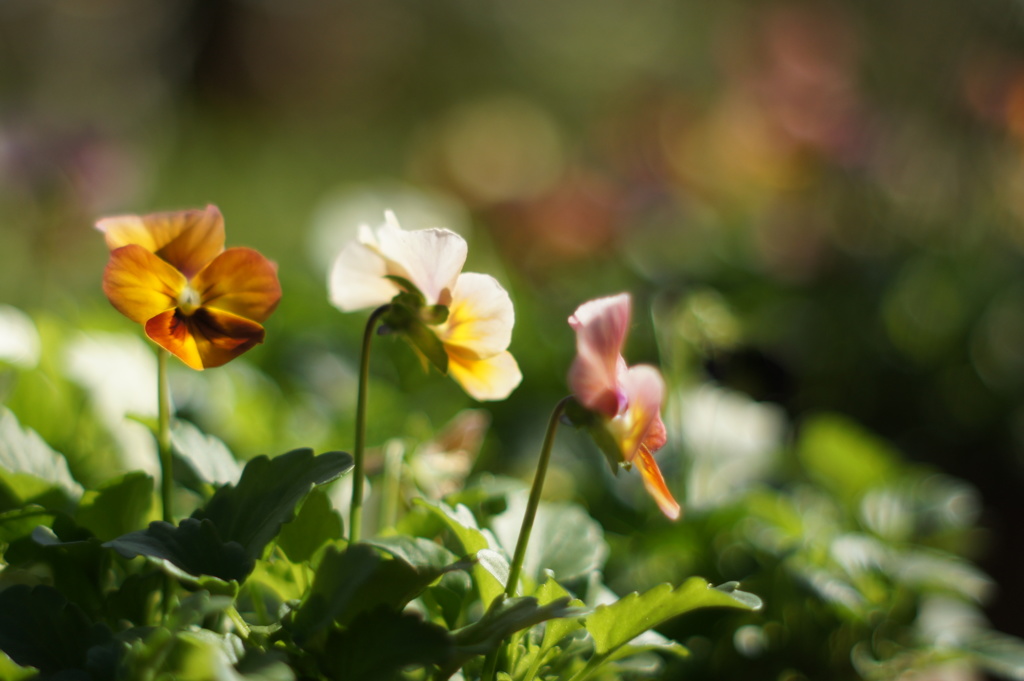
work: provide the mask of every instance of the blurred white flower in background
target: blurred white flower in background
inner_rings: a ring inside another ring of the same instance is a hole
[[[5,362],[21,368],[31,368],[37,365],[40,357],[41,347],[40,337],[33,321],[28,315],[13,306],[5,305],[0,305],[0,362]]]
[[[403,226],[409,230],[421,230],[443,225],[462,235],[469,234],[469,219],[466,209],[457,201],[440,193],[422,190],[399,182],[384,182],[376,184],[365,184],[342,187],[323,198],[315,209],[309,234],[309,256],[321,273],[326,273],[343,247],[357,237],[360,225],[377,225],[385,211],[390,210],[402,216]]]
[[[683,442],[688,456],[687,506],[695,509],[715,507],[735,499],[770,472],[786,431],[786,413],[777,405],[757,402],[741,393],[706,384],[676,395],[670,403],[667,418],[672,440],[678,439]]]
[[[95,332],[83,332],[74,337],[65,347],[63,357],[68,377],[87,391],[94,405],[99,419],[109,431],[118,445],[122,470],[112,473],[142,470],[158,478],[159,470],[155,441],[149,429],[144,425],[127,417],[132,415],[147,418],[157,418],[157,364],[155,354],[147,344],[136,335]]]

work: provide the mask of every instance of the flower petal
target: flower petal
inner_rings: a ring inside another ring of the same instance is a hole
[[[622,378],[622,387],[625,393],[628,405],[623,413],[609,421],[609,429],[619,444],[625,461],[632,464],[637,454],[652,435],[657,438],[660,431],[663,435],[664,427],[660,417],[660,411],[665,389],[664,381],[656,368],[645,365],[639,365],[629,369]]]
[[[129,215],[104,218],[96,223],[96,228],[104,232],[107,245],[112,251],[125,245],[134,244],[142,247],[170,263],[188,278],[193,276],[223,250],[225,238],[223,218],[217,206],[211,205],[203,210],[190,210],[155,213],[141,216]]]
[[[143,323],[161,312],[174,308],[177,303],[177,296],[187,283],[185,277],[172,266],[141,246],[133,244],[118,248],[112,252],[103,276],[103,291],[116,309],[135,322]]]
[[[507,351],[485,359],[473,359],[449,353],[449,373],[463,388],[470,396],[480,401],[505,399],[521,382],[522,374],[513,356]]]
[[[386,278],[387,268],[385,261],[377,252],[359,242],[350,242],[338,255],[331,269],[328,283],[330,302],[339,309],[346,312],[382,305],[388,302],[401,291],[396,283]]]
[[[452,295],[447,321],[437,329],[437,334],[444,344],[462,356],[478,359],[489,357],[506,350],[510,342],[514,323],[514,309],[508,294],[494,278],[488,275],[475,273],[462,273],[457,279]]]
[[[569,384],[574,394],[584,406],[610,417],[620,413],[625,406],[625,396],[619,382],[626,366],[621,354],[631,317],[631,297],[624,293],[616,296],[602,298],[587,302],[580,306],[568,321],[577,334],[577,355],[569,371]]]
[[[393,213],[387,211],[385,224],[378,228],[375,243],[366,243],[367,247],[376,250],[385,261],[388,274],[406,278],[422,292],[428,304],[448,305],[451,301],[452,291],[467,256],[467,244],[461,236],[449,230],[437,228],[407,232],[401,229]]]
[[[245,248],[233,248],[224,251],[195,276],[190,285],[199,293],[203,307],[226,311],[257,322],[263,322],[273,311],[282,296],[275,265],[256,250]]]
[[[263,342],[265,331],[261,325],[245,318],[220,310],[201,308],[189,317],[173,310],[162,313],[146,322],[146,333],[153,340],[179,358],[192,368],[198,370],[220,366],[242,354],[255,345]]]
[[[660,510],[670,519],[677,520],[681,514],[681,508],[667,487],[667,486],[652,453],[642,446],[633,462],[640,471],[644,485],[656,502]]]

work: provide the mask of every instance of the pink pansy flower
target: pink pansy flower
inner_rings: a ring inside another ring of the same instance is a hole
[[[384,305],[407,291],[403,282],[408,282],[422,294],[425,308],[439,305],[448,309],[447,319],[440,323],[424,320],[443,347],[447,360],[447,370],[469,395],[479,400],[504,400],[521,381],[522,376],[515,359],[507,350],[514,325],[514,310],[508,294],[494,278],[488,275],[460,272],[467,256],[467,245],[462,237],[448,229],[402,230],[393,212],[387,211],[385,223],[374,230],[362,225],[357,239],[344,247],[333,265],[328,281],[331,304],[345,312]]]
[[[580,306],[568,321],[577,334],[577,355],[569,371],[570,386],[578,402],[598,417],[602,434],[609,436],[623,462],[629,466],[635,465],[640,471],[644,485],[664,514],[673,520],[680,516],[680,507],[668,489],[652,454],[666,443],[666,429],[659,413],[666,388],[658,369],[644,365],[628,367],[621,354],[631,317],[631,297],[625,293],[587,302]]]

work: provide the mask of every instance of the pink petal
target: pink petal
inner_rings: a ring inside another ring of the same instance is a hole
[[[582,304],[567,321],[577,334],[577,354],[569,373],[569,384],[574,394],[584,406],[611,417],[619,413],[625,406],[625,394],[620,384],[620,378],[626,367],[621,355],[631,316],[631,299],[628,293],[598,299]]]

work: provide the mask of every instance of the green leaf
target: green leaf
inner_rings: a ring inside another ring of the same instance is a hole
[[[476,521],[469,509],[461,504],[453,508],[442,502],[436,502],[417,498],[413,503],[429,511],[447,527],[458,544],[463,555],[479,555],[480,550],[490,550],[490,544],[484,534],[478,529]],[[471,571],[482,603],[487,607],[503,592],[509,569],[508,562],[492,550],[483,556]]]
[[[21,666],[16,663],[4,652],[0,649],[0,677],[6,681],[23,681],[35,676],[39,672],[34,668]]]
[[[107,657],[95,654],[104,647],[115,646],[110,630],[101,624],[94,624],[76,604],[68,602],[60,592],[48,586],[29,587],[24,585],[16,585],[0,592],[0,648],[19,666],[37,668],[43,676],[54,675],[69,670],[80,670],[85,673],[85,678],[93,678],[88,671],[100,671],[95,665]],[[107,678],[106,674],[96,678]]]
[[[450,570],[459,569],[459,564],[441,567],[423,566],[415,567],[401,559],[386,560],[374,548],[365,544],[351,544],[343,552],[330,546],[326,549],[318,566],[309,595],[294,616],[293,630],[296,640],[306,640],[317,634],[333,622],[345,627],[359,614],[383,605],[398,611],[417,596],[431,583]]]
[[[184,420],[176,420],[171,430],[172,445],[175,456],[176,469],[180,466],[186,470],[175,470],[175,477],[185,481],[193,489],[197,489],[200,483],[218,485],[235,483],[239,478],[242,468],[223,441],[211,435],[204,433],[194,425]]]
[[[456,646],[456,652],[452,662],[451,672],[473,656],[491,653],[504,639],[515,633],[551,619],[580,616],[584,611],[570,606],[569,597],[561,598],[541,606],[537,599],[532,597],[497,599],[480,620],[452,633]]]
[[[188,583],[203,587],[219,593],[232,592],[238,588],[200,578],[204,576],[214,577],[222,582],[242,582],[253,570],[255,561],[238,542],[223,540],[213,522],[207,519],[187,518],[177,527],[162,521],[152,522],[146,530],[129,533],[102,545],[114,549],[127,558],[141,555],[156,561],[173,575]]]
[[[64,499],[75,502],[82,494],[82,487],[73,478],[64,456],[50,448],[34,430],[22,428],[14,414],[4,406],[0,405],[0,479],[22,503],[43,499],[46,492],[53,490],[59,491]],[[45,505],[51,508],[55,500]]]
[[[542,502],[538,508],[524,562],[524,574],[536,583],[540,581],[543,570],[550,570],[561,580],[565,581],[601,569],[609,551],[600,525],[579,504]],[[496,535],[506,549],[511,550],[515,547],[526,508],[528,493],[524,491],[510,495],[508,510],[493,519],[492,524]]]
[[[247,463],[237,486],[227,485],[219,489],[204,509],[199,509],[192,514],[193,519],[211,521],[225,542],[238,542],[251,559],[260,558],[266,546],[278,533],[282,525],[293,519],[296,506],[311,490],[314,486],[330,482],[351,469],[353,464],[352,456],[343,452],[328,452],[315,457],[311,449],[297,449],[271,459],[265,456],[256,457]]]
[[[148,475],[142,472],[132,472],[104,484],[99,490],[86,492],[83,496],[75,517],[76,522],[90,531],[102,542],[145,527],[155,514],[154,480]]]
[[[420,570],[448,572],[459,560],[458,556],[442,546],[432,541],[419,537],[412,537],[401,535],[372,539],[366,543],[376,547],[405,562],[415,569]],[[472,565],[472,561],[467,561],[459,564],[459,569],[467,569]]]
[[[343,523],[340,515],[334,508],[327,494],[321,490],[314,488],[302,503],[300,509],[293,520],[283,525],[275,540],[277,544],[291,561],[298,563],[309,561],[324,544],[343,535]]]
[[[831,491],[848,500],[855,498],[871,487],[890,481],[896,476],[899,456],[888,443],[874,436],[848,419],[834,415],[821,415],[807,421],[802,428],[797,450],[800,460],[814,479]]]
[[[415,614],[398,612],[384,607],[360,614],[345,631],[332,631],[325,646],[322,667],[328,678],[350,681],[386,681],[400,677],[401,669],[414,666],[444,665],[452,655],[453,647],[448,633],[441,627],[424,621]]]
[[[37,526],[51,527],[57,515],[37,505],[28,505],[23,507],[0,514],[0,543],[10,543],[21,538],[28,537]]]
[[[659,585],[642,594],[634,592],[611,604],[599,606],[584,618],[584,624],[594,640],[596,654],[603,657],[609,655],[645,632],[674,617],[699,609],[711,607],[725,607],[749,610],[755,610],[761,607],[761,600],[752,594],[736,590],[736,582],[712,588],[705,580],[693,576],[676,589],[667,583]]]

